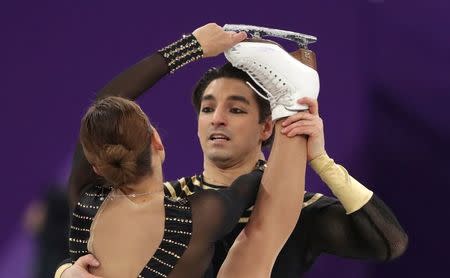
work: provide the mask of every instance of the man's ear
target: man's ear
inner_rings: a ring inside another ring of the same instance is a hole
[[[261,137],[262,141],[269,139],[273,132],[274,127],[274,123],[271,119],[271,117],[269,117],[264,121],[263,126],[263,128],[261,133]]]

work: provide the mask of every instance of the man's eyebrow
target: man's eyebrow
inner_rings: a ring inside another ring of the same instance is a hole
[[[228,97],[228,100],[238,101],[244,103],[248,105],[250,105],[250,101],[246,98],[244,96],[236,95],[232,95]]]
[[[214,102],[215,98],[213,95],[209,94],[207,95],[203,95],[201,99],[201,101],[213,100]]]
[[[228,99],[226,100],[231,101],[236,101],[241,102],[245,104],[250,105],[250,102],[246,97],[238,95],[232,95],[226,98]],[[202,97],[201,101],[215,101],[216,99],[212,94],[208,94],[203,96]]]

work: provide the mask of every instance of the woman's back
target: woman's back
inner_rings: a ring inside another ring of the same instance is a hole
[[[164,230],[164,218],[165,214],[163,205],[164,193],[162,192],[149,196],[143,201],[133,200],[137,198],[124,195],[119,189],[114,189],[104,201],[97,213],[91,227],[90,238],[88,242],[88,251],[94,255],[101,263],[99,267],[93,270],[92,274],[102,277],[114,278],[127,277],[137,277],[141,271],[143,267],[153,255],[159,244],[163,238]]]
[[[115,197],[117,189],[111,190],[97,186],[93,186],[83,194],[80,201],[74,211],[71,228],[70,243],[71,256],[73,261],[90,252],[99,259],[101,267],[95,270],[94,274],[106,277],[201,277],[207,269],[214,250],[214,242],[230,231],[237,222],[244,209],[250,206],[254,202],[262,174],[259,169],[239,178],[227,189],[216,191],[211,190],[200,192],[191,196],[187,199],[174,199],[159,195],[143,204],[135,204],[125,196]]]

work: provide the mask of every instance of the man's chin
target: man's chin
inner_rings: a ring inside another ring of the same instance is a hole
[[[214,153],[212,154],[208,154],[208,159],[214,164],[218,166],[225,166],[230,163],[231,163],[232,159],[231,155],[223,153]]]

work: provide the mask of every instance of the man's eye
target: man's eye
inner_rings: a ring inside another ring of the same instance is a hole
[[[229,110],[233,113],[239,114],[242,113],[246,113],[246,112],[238,108],[232,108]]]
[[[213,109],[210,107],[203,107],[201,110],[202,113],[208,113],[213,112]]]

